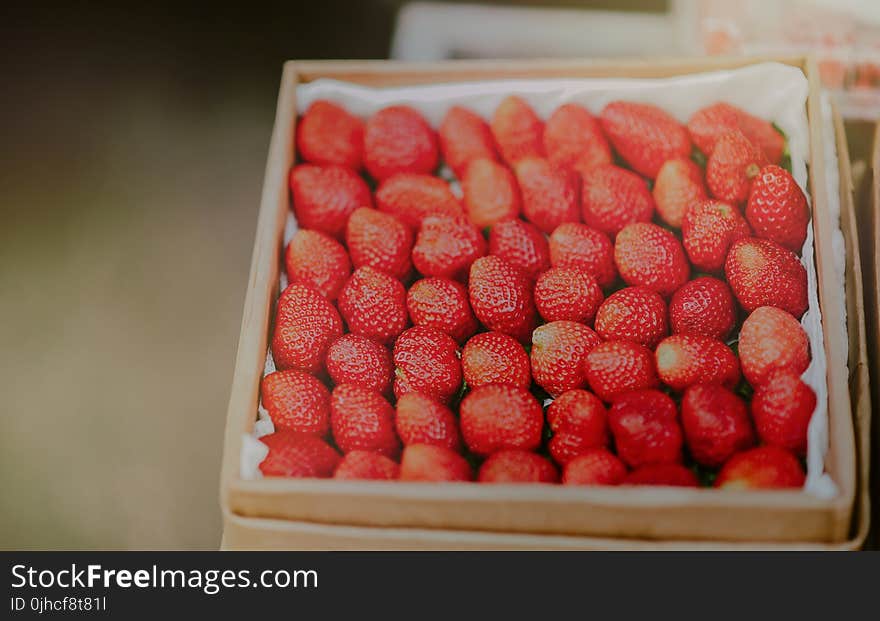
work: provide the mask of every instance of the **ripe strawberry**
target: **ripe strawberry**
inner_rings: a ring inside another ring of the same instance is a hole
[[[644,180],[633,172],[613,165],[600,165],[589,170],[583,176],[581,193],[583,222],[587,225],[611,236],[615,235],[623,228],[629,224],[637,222],[650,222],[655,208],[654,200]]]
[[[351,332],[377,341],[383,344],[390,344],[405,329],[408,322],[408,315],[406,305],[406,290],[398,280],[372,267],[364,266],[356,270],[346,284],[340,294],[338,304],[340,312]]]
[[[586,386],[586,381],[582,371],[584,359],[591,350],[601,342],[601,338],[591,329],[585,325],[571,321],[556,321],[539,326],[533,333],[530,358],[534,381],[543,388],[552,396],[556,397],[569,390]]]
[[[601,125],[615,150],[637,173],[654,179],[664,161],[678,157],[688,158],[691,152],[691,142],[686,128],[670,115],[656,106],[650,104],[622,101],[615,101],[608,104],[600,114]]]
[[[397,403],[395,424],[398,435],[405,446],[416,444],[428,444],[442,446],[455,451],[461,451],[461,440],[458,427],[458,422],[453,411],[437,401],[417,392],[408,392],[400,397]]]
[[[386,107],[372,115],[366,123],[364,138],[364,161],[366,169],[373,178],[380,182],[397,173],[407,173],[428,174],[436,169],[439,161],[438,142],[435,133],[418,111],[410,107],[399,105]]]
[[[322,436],[329,430],[329,405],[330,393],[321,381],[310,374],[293,369],[269,373],[262,379],[260,393],[262,406],[267,410],[276,430],[286,429],[300,433]]]
[[[268,447],[268,454],[259,466],[263,475],[269,477],[326,478],[331,476],[340,460],[339,454],[323,440],[315,436],[297,433],[289,430],[280,430],[262,437],[259,441]]]
[[[278,300],[275,319],[275,328],[271,344],[273,358],[277,369],[281,370],[294,368],[314,373],[320,372],[323,368],[325,351],[332,341],[342,335],[343,329],[341,318],[335,307],[317,291],[305,285],[293,283],[284,290]]]
[[[549,239],[549,248],[551,265],[555,267],[571,267],[578,268],[595,277],[597,284],[601,287],[605,287],[611,284],[617,277],[617,272],[613,258],[613,246],[607,235],[580,223],[565,223],[555,229]]]
[[[808,426],[816,407],[817,397],[813,389],[801,380],[799,374],[789,369],[779,369],[771,372],[763,383],[756,388],[752,402],[752,412],[758,434],[764,444],[779,446],[801,455],[806,455]]]
[[[810,359],[808,336],[798,321],[788,313],[775,307],[766,306],[756,309],[744,320],[739,336],[738,349],[743,373],[747,381],[754,387],[761,386],[773,370],[786,368],[799,375],[805,371],[809,365]]]
[[[690,274],[690,267],[680,242],[670,231],[651,223],[635,223],[627,226],[618,233],[615,242],[614,256],[617,268],[623,280],[628,284],[645,286],[667,297],[686,282]]]
[[[570,103],[561,106],[550,116],[544,128],[543,143],[548,158],[555,165],[570,168],[581,174],[595,166],[612,163],[611,151],[607,141],[597,120],[588,110],[576,104]]]
[[[679,463],[682,458],[682,433],[678,420],[678,415],[675,403],[670,397],[658,390],[647,389],[628,392],[615,398],[608,415],[609,425],[614,438],[618,456],[629,466],[635,468],[649,464],[666,463]]]
[[[667,224],[676,228],[681,228],[685,214],[690,207],[706,200],[707,195],[703,179],[703,172],[695,163],[688,158],[677,158],[666,161],[658,172],[652,192],[658,214]]]
[[[422,444],[414,444],[406,447],[402,454],[400,470],[400,480],[409,481],[428,481],[432,482],[451,481],[470,481],[473,477],[470,465],[462,456],[445,447]]]
[[[781,167],[774,165],[768,165],[763,168],[753,182],[745,213],[746,218],[757,236],[771,240],[796,253],[802,249],[807,233],[807,227],[810,217],[805,195],[790,173]]]
[[[750,227],[737,209],[723,202],[709,200],[694,205],[686,212],[682,226],[683,246],[691,262],[696,269],[709,272],[719,272],[723,267],[730,245],[738,240],[751,235]]]
[[[332,342],[327,351],[326,364],[328,373],[335,384],[357,384],[383,394],[389,394],[393,374],[393,367],[390,353],[386,347],[371,339],[355,334],[346,334]]]
[[[413,232],[394,215],[369,208],[358,208],[349,219],[346,231],[346,241],[354,268],[370,266],[400,280],[405,280],[411,274],[412,266],[410,255],[414,241]]]
[[[511,264],[520,269],[533,279],[537,278],[539,274],[550,267],[550,261],[549,248],[547,240],[540,230],[530,223],[517,219],[496,223],[491,229],[489,236],[489,254],[500,256]]]
[[[631,341],[652,349],[668,334],[667,311],[666,303],[658,293],[645,287],[624,287],[610,296],[600,305],[596,315],[595,330],[605,341],[613,339]]]
[[[725,263],[725,274],[735,296],[743,308],[750,312],[761,306],[769,305],[778,307],[799,318],[808,307],[806,270],[795,254],[771,241],[754,238],[745,238],[732,244]]]
[[[529,357],[522,345],[513,338],[500,332],[486,332],[474,336],[468,340],[462,352],[461,362],[465,382],[471,389],[487,384],[508,384],[527,389],[531,384],[531,374]]]
[[[734,455],[722,468],[715,481],[715,487],[730,489],[755,489],[798,488],[803,486],[805,477],[802,467],[794,455],[783,449],[773,446],[761,446]]]
[[[672,334],[697,334],[723,340],[729,335],[736,322],[736,309],[732,294],[727,284],[720,280],[708,276],[697,278],[685,284],[673,294],[669,306],[669,317]]]
[[[714,149],[708,157],[706,167],[706,182],[711,195],[720,200],[736,204],[744,202],[748,197],[754,179],[759,173],[761,168],[768,163],[762,151],[755,146],[737,129],[720,136]]]
[[[496,143],[503,158],[509,165],[514,165],[521,159],[525,157],[543,157],[544,153],[542,141],[543,123],[528,104],[518,96],[507,96],[496,109],[491,122],[491,130]]]
[[[451,337],[436,329],[426,326],[416,326],[407,330],[397,338],[393,351],[393,360],[395,365],[394,394],[398,398],[409,392],[419,392],[446,404],[461,390],[462,374],[457,344]]]
[[[335,387],[331,395],[330,406],[330,418],[333,437],[338,447],[345,453],[358,449],[372,451],[393,458],[399,454],[400,444],[394,429],[394,410],[381,394],[355,384],[340,384]]]
[[[754,443],[754,435],[746,403],[731,391],[717,384],[696,384],[686,388],[681,405],[681,420],[686,442],[692,456],[698,463],[712,467],[720,466],[730,458],[733,454],[751,447]]]
[[[555,466],[547,459],[535,453],[519,450],[502,450],[491,455],[485,460],[480,468],[477,480],[482,483],[559,483],[559,474]]]
[[[772,163],[776,163],[781,159],[785,145],[785,139],[770,123],[728,103],[719,102],[697,111],[690,119],[687,126],[692,140],[703,153],[710,154],[721,135],[738,129],[754,144],[762,149],[767,159]]]
[[[463,202],[468,216],[475,225],[481,228],[503,221],[518,218],[522,207],[520,191],[513,173],[504,165],[489,159],[475,159],[467,166],[462,180]]]
[[[452,192],[447,182],[440,178],[421,174],[400,173],[390,177],[380,184],[375,195],[376,205],[379,210],[394,215],[413,230],[417,230],[428,215],[459,216],[463,214],[462,206]]]
[[[529,451],[537,449],[541,443],[544,418],[541,404],[525,389],[510,385],[490,384],[473,389],[461,402],[459,415],[462,435],[469,450],[477,455],[486,456],[501,450],[514,449]]]
[[[514,169],[521,192],[522,200],[522,210],[524,217],[540,229],[548,234],[563,222],[576,222],[580,220],[580,188],[577,174],[568,169],[555,167],[549,160],[533,157],[519,159]]]
[[[458,106],[453,106],[448,110],[438,130],[439,143],[444,160],[454,172],[460,180],[472,161],[479,159],[497,160],[497,154],[493,138],[489,126],[480,116],[468,109]]]
[[[607,413],[604,405],[600,399],[586,390],[574,389],[563,393],[551,403],[547,410],[547,420],[553,433],[549,446],[549,452],[557,463],[564,465],[591,449],[607,447],[610,439],[607,422]]]
[[[407,308],[414,325],[430,326],[452,337],[459,343],[463,343],[477,331],[478,325],[468,300],[468,293],[466,287],[458,282],[444,278],[427,278],[415,282],[410,288],[407,294]]]
[[[528,342],[535,324],[536,316],[531,283],[522,272],[500,257],[488,256],[475,260],[471,267],[468,285],[470,302],[476,316],[487,328],[510,335],[522,342]]]
[[[321,166],[309,164],[300,164],[290,171],[289,182],[293,204],[293,210],[299,225],[303,228],[317,230],[336,238],[341,238],[344,233],[347,221],[352,212],[358,208],[372,206],[372,199],[369,188],[363,179],[351,169],[341,166]]]
[[[601,343],[593,348],[584,362],[584,373],[592,391],[605,402],[611,402],[616,396],[630,391],[655,387],[659,385],[653,354],[650,350],[639,344],[626,341],[612,340]]]
[[[487,248],[486,241],[478,229],[466,217],[430,216],[423,220],[412,251],[412,260],[417,270],[423,275],[449,278],[459,280],[466,280],[471,264],[477,259],[485,255]]]
[[[285,267],[289,282],[294,282],[310,286],[329,299],[334,300],[351,273],[351,263],[344,247],[334,239],[320,232],[303,229],[299,229],[292,238],[285,251]]]
[[[310,105],[297,124],[296,132],[297,152],[307,162],[322,165],[341,165],[358,171],[362,166],[363,160],[364,123],[361,119],[349,113],[339,105],[327,100],[317,100]]]
[[[622,483],[627,473],[626,466],[619,458],[604,448],[594,448],[586,451],[565,464],[562,477],[562,483],[566,485],[618,485]]]
[[[398,464],[384,455],[369,451],[355,450],[346,454],[338,465],[333,478],[349,480],[393,480],[399,477],[400,468]]]
[[[718,383],[730,388],[734,388],[740,379],[740,368],[738,359],[731,349],[723,342],[709,337],[698,335],[679,335],[669,336],[658,344],[655,353],[656,366],[660,380],[675,390],[681,390],[696,383]]]
[[[541,316],[547,321],[567,320],[588,324],[592,323],[597,311],[604,298],[602,291],[593,276],[578,268],[566,267],[553,267],[540,275],[536,283],[534,294],[536,306]]]
[[[658,463],[645,465],[636,469],[627,475],[623,482],[624,485],[641,485],[687,487],[699,487],[699,482],[693,471],[677,463]]]

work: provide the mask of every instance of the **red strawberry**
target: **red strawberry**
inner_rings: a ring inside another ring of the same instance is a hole
[[[468,216],[475,225],[481,228],[503,221],[517,219],[522,209],[520,191],[513,173],[504,165],[489,159],[474,159],[467,168],[462,179],[463,202]]]
[[[599,307],[596,315],[595,330],[605,340],[617,339],[639,343],[652,350],[668,333],[667,314],[666,304],[659,294],[649,288],[637,286],[623,288],[609,296]]]
[[[658,390],[647,389],[628,392],[615,398],[608,415],[609,425],[614,438],[619,457],[629,466],[635,468],[648,464],[665,463],[677,463],[681,462],[682,435],[675,403],[670,397]]]
[[[669,317],[672,334],[696,334],[723,340],[729,335],[736,322],[736,309],[732,294],[727,284],[720,280],[710,277],[699,277],[685,284],[673,294],[669,306]]]
[[[561,482],[566,485],[618,485],[622,483],[627,473],[626,467],[620,459],[604,448],[594,448],[587,451],[565,464]]]
[[[432,215],[459,216],[464,214],[461,205],[452,192],[447,182],[442,179],[429,175],[401,173],[388,178],[379,185],[375,196],[377,208],[381,211],[395,215],[405,224],[414,230],[418,229],[425,218]]]
[[[529,357],[522,345],[510,336],[499,332],[487,332],[473,336],[466,344],[463,350],[461,360],[464,380],[471,389],[490,383],[509,384],[528,389],[531,383],[531,374]]]
[[[746,403],[731,391],[717,384],[695,384],[686,389],[681,404],[681,419],[687,445],[693,458],[699,463],[711,467],[719,466],[725,462],[735,453],[751,447],[754,443],[754,435]]]
[[[268,454],[259,466],[263,475],[269,477],[327,478],[331,476],[340,460],[339,454],[323,440],[317,437],[298,433],[288,430],[280,430],[262,437],[259,440],[268,447]]]
[[[409,481],[429,481],[433,482],[450,481],[471,481],[473,476],[470,465],[462,456],[445,447],[422,444],[413,444],[405,448],[401,459],[400,480]]]
[[[418,111],[410,107],[399,105],[385,108],[372,115],[366,123],[364,138],[364,162],[367,170],[372,177],[381,182],[398,172],[428,174],[435,170],[439,162],[438,143],[435,133]]]
[[[429,216],[422,222],[412,253],[413,262],[417,270],[425,276],[435,276],[462,280],[466,279],[471,265],[475,260],[486,254],[486,242],[480,231],[465,217]]]
[[[582,202],[582,216],[585,224],[611,236],[615,235],[628,224],[639,222],[647,222],[651,220],[655,207],[654,200],[644,180],[633,172],[613,165],[601,165],[591,169],[583,175],[581,196]]]
[[[722,269],[730,246],[733,242],[751,235],[750,227],[737,209],[725,203],[710,200],[691,206],[685,215],[682,227],[683,246],[691,262],[696,269],[716,273]]]
[[[584,373],[592,391],[605,402],[610,402],[618,395],[634,390],[657,387],[659,383],[656,371],[653,353],[642,345],[626,341],[612,340],[599,344],[591,350],[584,363]]]
[[[400,468],[398,464],[384,455],[368,451],[355,450],[346,454],[338,465],[333,478],[349,480],[393,480],[399,477]]]
[[[659,343],[655,352],[656,367],[660,380],[675,390],[680,390],[697,383],[717,383],[732,388],[740,381],[740,368],[738,359],[731,349],[723,342],[709,337],[698,335],[683,335],[679,334],[668,337]]]
[[[353,213],[349,219],[346,231],[346,241],[354,268],[369,266],[377,269],[399,280],[404,280],[411,274],[412,266],[410,255],[414,241],[413,232],[394,215],[369,208],[360,208]]]
[[[798,321],[788,313],[777,308],[768,306],[759,308],[750,314],[743,323],[739,336],[738,349],[743,373],[747,381],[754,387],[761,385],[773,370],[787,368],[799,375],[805,371],[809,365],[810,359],[808,336]]]
[[[491,122],[491,130],[502,157],[508,164],[513,165],[525,157],[540,157],[544,156],[542,140],[543,123],[528,104],[518,96],[507,96],[496,109]]]
[[[489,254],[500,256],[511,264],[520,269],[533,279],[550,267],[549,247],[547,240],[540,230],[533,225],[518,219],[496,223],[490,230],[489,239]]]
[[[581,269],[570,267],[554,267],[541,274],[537,281],[534,292],[535,302],[540,315],[547,321],[567,320],[588,324],[592,322],[604,296],[595,278]]]
[[[335,307],[317,291],[305,285],[295,283],[288,286],[282,293],[278,300],[275,319],[275,329],[271,344],[272,353],[276,367],[280,370],[294,368],[314,373],[323,370],[324,356],[330,343],[341,335],[343,331],[342,321]]]
[[[399,281],[373,267],[365,266],[356,270],[344,287],[339,296],[339,310],[351,332],[376,340],[383,344],[390,344],[405,329],[408,322],[408,315],[406,305],[406,290]]]
[[[547,420],[553,433],[549,446],[549,452],[557,463],[564,465],[580,455],[592,449],[608,447],[609,435],[607,421],[607,413],[604,405],[600,399],[588,391],[576,389],[563,393],[551,403],[547,410]]]
[[[742,307],[749,312],[766,305],[778,307],[799,318],[808,307],[806,270],[795,254],[772,241],[753,238],[745,238],[734,243],[731,247],[725,263],[725,274],[733,292]]]
[[[427,278],[415,282],[410,288],[407,294],[407,307],[413,324],[433,327],[449,335],[459,343],[463,343],[477,331],[478,325],[468,300],[468,293],[466,287],[458,282],[444,278]]]
[[[332,434],[337,446],[345,453],[358,449],[376,452],[392,458],[398,455],[401,446],[394,430],[394,410],[381,394],[355,384],[340,384],[335,387],[331,395],[330,412]]]
[[[580,188],[577,174],[568,169],[555,167],[546,159],[530,157],[519,159],[514,168],[522,197],[522,210],[524,217],[544,232],[549,233],[564,222],[576,222],[580,220]]]
[[[650,104],[622,101],[615,101],[608,104],[600,113],[600,120],[606,135],[616,151],[635,171],[647,177],[654,178],[665,161],[678,157],[689,158],[691,151],[691,142],[686,128],[670,115],[656,106]]]
[[[353,383],[384,394],[389,393],[393,372],[393,367],[390,353],[384,346],[373,340],[356,334],[347,334],[333,341],[327,350],[326,365],[328,373],[335,384]]]
[[[482,483],[559,483],[559,474],[555,466],[546,458],[531,452],[519,450],[502,450],[491,455],[485,460],[480,468],[477,480]]]
[[[453,106],[447,112],[439,128],[438,135],[443,158],[458,178],[462,177],[471,162],[478,159],[497,160],[497,155],[495,145],[489,126],[482,118],[473,112],[460,106]]]
[[[715,487],[730,489],[754,489],[799,488],[803,486],[805,477],[802,467],[794,455],[783,449],[773,446],[762,446],[745,451],[733,456],[722,468],[715,481]]]
[[[405,331],[396,341],[393,351],[393,360],[396,368],[393,387],[395,396],[399,398],[408,392],[419,392],[437,400],[446,403],[460,391],[462,382],[462,374],[457,345],[452,338],[437,329],[425,326],[416,326]]]
[[[318,230],[336,238],[341,238],[344,233],[347,221],[352,212],[358,208],[372,206],[372,199],[369,188],[363,179],[351,169],[343,166],[321,166],[309,164],[300,164],[291,170],[289,181],[293,204],[293,210],[299,224],[302,228]]]
[[[468,285],[470,302],[476,316],[487,328],[510,335],[522,342],[528,342],[535,324],[536,314],[531,283],[522,272],[500,257],[488,256],[475,260],[471,267]]]
[[[669,296],[689,279],[690,267],[681,244],[677,238],[669,231],[652,223],[635,223],[627,226],[619,232],[616,238],[614,254],[616,266],[623,280],[628,284],[645,286],[664,296]]]
[[[597,165],[610,164],[612,160],[610,148],[598,122],[584,107],[570,103],[560,106],[551,116],[544,127],[543,142],[547,156],[553,164],[570,168],[582,174],[587,170]]]
[[[541,443],[544,418],[541,404],[525,389],[509,385],[489,384],[473,389],[462,401],[460,407],[460,417],[461,431],[466,445],[470,451],[478,455],[486,456],[501,450],[514,449],[529,451],[537,449]]]
[[[301,433],[323,436],[329,429],[329,405],[330,393],[321,381],[309,374],[294,369],[270,373],[262,379],[260,392],[262,405],[267,410],[276,430],[285,429]]]
[[[285,256],[285,267],[289,282],[294,282],[311,286],[330,300],[334,300],[351,273],[351,263],[344,247],[334,239],[318,231],[300,229],[295,233],[286,249]]]
[[[540,326],[533,332],[530,358],[534,381],[554,397],[560,395],[565,391],[586,386],[586,380],[582,374],[583,360],[592,349],[601,342],[600,337],[590,328],[582,324],[571,321],[555,321]]]
[[[817,398],[813,389],[801,380],[799,374],[789,369],[779,369],[770,373],[765,381],[756,388],[752,402],[752,412],[758,434],[764,444],[779,446],[805,456],[807,448],[807,434],[809,423],[816,408]]]
[[[688,158],[677,158],[666,161],[658,172],[652,192],[658,214],[667,224],[676,228],[681,228],[685,214],[690,207],[706,200],[707,196],[701,168]]]
[[[356,170],[361,168],[363,160],[364,122],[335,103],[325,100],[317,100],[310,105],[299,121],[296,131],[297,152],[305,161],[321,165],[341,165]]]
[[[699,482],[693,471],[677,463],[658,463],[645,465],[636,469],[627,475],[623,482],[624,485],[641,485],[687,487],[699,487]]]
[[[764,167],[753,182],[747,205],[745,215],[756,236],[771,240],[794,252],[800,252],[806,239],[807,227],[810,217],[805,195],[790,173],[779,166],[771,165]]]
[[[428,444],[442,446],[455,451],[461,451],[461,442],[457,420],[454,413],[444,405],[422,394],[414,392],[410,392],[401,396],[397,403],[395,424],[398,435],[405,446],[416,444]]]
[[[571,267],[578,268],[595,277],[600,287],[609,286],[617,277],[617,272],[613,258],[613,246],[607,235],[580,223],[565,223],[555,229],[549,239],[549,248],[551,265],[555,267]]]
[[[687,126],[692,140],[703,153],[710,154],[721,135],[738,129],[754,144],[762,149],[769,162],[776,163],[781,159],[785,145],[785,139],[769,122],[749,114],[743,110],[727,103],[720,102],[698,110],[690,119]]]
[[[756,147],[737,129],[722,135],[718,140],[714,149],[708,157],[706,167],[706,182],[709,190],[714,198],[736,204],[744,202],[748,198],[753,180],[759,173],[761,168],[768,163],[762,151]]]

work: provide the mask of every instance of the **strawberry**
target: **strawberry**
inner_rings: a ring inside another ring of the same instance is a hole
[[[471,266],[468,286],[470,302],[476,316],[487,328],[510,335],[522,342],[528,342],[535,324],[536,314],[531,283],[522,272],[500,257],[488,256],[476,260]]]
[[[363,160],[364,122],[335,103],[325,100],[317,100],[312,103],[300,119],[296,129],[297,152],[305,161],[320,165],[341,165],[358,171],[362,166]]]
[[[407,307],[413,324],[433,327],[450,336],[459,343],[463,343],[477,331],[478,325],[468,300],[467,288],[458,282],[444,278],[427,278],[415,282],[410,288],[407,294]]]
[[[681,420],[686,442],[692,456],[698,463],[712,467],[720,466],[735,453],[751,447],[754,443],[754,435],[746,403],[730,390],[716,384],[695,384],[685,390],[681,404]]]
[[[336,238],[342,238],[349,217],[353,211],[360,207],[372,207],[372,199],[369,188],[364,180],[352,169],[341,166],[322,166],[310,164],[300,164],[291,170],[289,180],[294,213],[301,228],[317,230]]]
[[[565,223],[555,229],[549,239],[550,264],[555,267],[571,267],[578,268],[595,277],[597,284],[601,287],[605,287],[611,284],[617,277],[617,272],[613,258],[613,246],[607,235],[580,223]]]
[[[645,389],[628,392],[615,398],[608,414],[608,419],[619,457],[630,467],[635,468],[648,464],[667,463],[679,463],[682,458],[682,433],[678,420],[678,414],[675,403],[670,397],[658,390]]]
[[[622,483],[627,473],[626,466],[619,458],[604,448],[594,448],[586,451],[565,464],[562,477],[562,483],[566,485],[618,485]]]
[[[439,127],[438,134],[441,151],[444,160],[454,172],[460,180],[472,161],[479,159],[497,160],[497,153],[491,131],[487,123],[479,116],[470,110],[459,106],[454,106],[449,109]]]
[[[609,435],[607,421],[607,413],[604,405],[600,399],[588,391],[575,389],[563,393],[551,403],[547,410],[547,421],[553,433],[549,446],[549,452],[555,461],[563,466],[575,458],[589,450],[607,447],[609,443]]]
[[[650,178],[654,178],[665,161],[677,157],[688,158],[691,152],[691,142],[686,128],[670,115],[656,106],[649,104],[624,101],[614,101],[605,106],[600,115],[600,121],[605,134],[618,154],[638,173]]]
[[[745,212],[745,216],[757,237],[769,239],[794,252],[800,252],[806,239],[807,227],[810,217],[805,195],[790,173],[781,167],[774,165],[768,165],[763,168],[753,182]]]
[[[559,483],[559,474],[555,466],[546,458],[531,452],[519,450],[502,450],[491,455],[485,460],[480,468],[477,480],[482,483]]]
[[[345,248],[336,240],[320,232],[303,229],[298,229],[285,250],[285,267],[289,282],[294,282],[310,286],[329,299],[334,300],[351,273],[352,266]]]
[[[783,449],[773,446],[761,446],[734,455],[722,468],[715,481],[715,487],[730,489],[756,489],[799,488],[804,485],[805,475],[800,464],[793,454]]]
[[[703,153],[710,154],[721,135],[738,129],[754,144],[762,149],[767,159],[772,163],[776,163],[781,159],[785,145],[785,139],[770,123],[728,103],[720,102],[701,109],[692,115],[687,126],[692,140]]]
[[[765,381],[756,388],[752,402],[752,411],[758,435],[764,444],[779,446],[801,455],[805,455],[807,448],[807,434],[809,423],[816,408],[817,398],[813,389],[801,380],[799,374],[787,368],[771,371]]]
[[[658,344],[655,353],[656,368],[661,381],[675,390],[680,390],[697,383],[718,383],[730,388],[734,388],[740,379],[740,367],[738,359],[731,349],[723,342],[709,337],[698,335],[684,335],[678,334],[666,338]]]
[[[706,276],[697,278],[685,284],[673,294],[669,304],[669,318],[672,334],[693,334],[706,336],[722,340],[726,339],[736,323],[736,310],[733,296],[727,284],[715,278]]]
[[[586,381],[582,372],[583,361],[589,352],[601,342],[601,338],[591,329],[585,325],[571,321],[556,321],[539,326],[533,333],[530,358],[534,381],[543,388],[552,396],[556,397],[569,390],[586,386]]]
[[[344,456],[335,471],[334,478],[349,480],[393,480],[399,477],[400,468],[398,464],[386,456],[375,452],[354,450]]]
[[[475,388],[462,400],[459,412],[462,436],[469,450],[477,455],[486,456],[501,450],[514,449],[529,451],[537,449],[541,445],[544,418],[541,405],[534,396],[525,389],[510,385],[490,384]]]
[[[412,253],[412,260],[417,270],[423,275],[449,278],[459,280],[466,280],[471,265],[476,259],[485,255],[487,248],[486,241],[478,229],[466,217],[430,216],[423,220]]]
[[[374,179],[380,182],[397,173],[429,174],[437,168],[439,158],[437,137],[432,129],[418,111],[408,106],[398,105],[384,108],[375,113],[367,121],[364,134],[364,163],[367,170]]]
[[[428,481],[432,482],[453,481],[470,481],[473,477],[471,468],[467,461],[460,455],[446,447],[423,444],[414,444],[406,447],[402,455],[400,469],[400,480],[409,481]]]
[[[737,209],[723,202],[709,200],[691,206],[685,215],[682,226],[683,246],[691,262],[696,269],[714,273],[722,270],[730,245],[734,242],[751,235],[750,227]]]
[[[640,485],[686,487],[699,487],[699,482],[693,471],[677,463],[658,463],[654,464],[647,464],[636,469],[627,475],[623,482],[624,485]]]
[[[595,278],[581,269],[570,267],[553,267],[540,275],[536,283],[534,293],[536,306],[541,316],[547,321],[567,320],[588,324],[592,322],[604,296]]]
[[[677,158],[666,161],[658,172],[652,192],[658,214],[662,220],[674,228],[681,228],[685,213],[692,206],[708,199],[703,179],[703,173],[699,166],[688,158]]]
[[[466,168],[462,181],[463,202],[468,216],[475,225],[481,228],[503,221],[518,218],[522,208],[520,191],[514,175],[506,166],[490,159],[474,159]]]
[[[261,403],[268,413],[276,430],[286,429],[300,433],[322,436],[329,430],[329,405],[330,393],[321,381],[310,374],[293,369],[269,373],[262,379],[260,391]]]
[[[767,378],[773,370],[786,368],[799,375],[805,371],[810,364],[809,341],[808,336],[798,321],[788,313],[775,307],[766,306],[756,309],[744,320],[739,336],[738,349],[743,373],[747,381],[754,387],[760,386]]]
[[[680,242],[670,231],[651,223],[635,223],[627,226],[618,233],[615,242],[614,255],[617,268],[623,280],[628,284],[645,286],[667,297],[687,281],[690,274],[690,267]]]
[[[543,144],[548,158],[554,165],[568,167],[582,174],[594,166],[612,163],[611,150],[596,118],[585,108],[573,103],[561,105],[547,120],[543,134]]]
[[[271,345],[274,362],[279,370],[294,368],[314,373],[320,372],[323,368],[324,356],[330,343],[341,335],[343,331],[342,321],[335,307],[315,289],[298,283],[293,283],[284,290],[278,300],[275,319],[275,327]]]
[[[524,272],[532,279],[537,278],[539,274],[550,267],[549,245],[546,238],[539,229],[530,223],[517,219],[497,223],[492,227],[489,236],[489,254],[501,257]]]
[[[521,158],[516,164],[514,169],[521,192],[522,200],[522,210],[524,217],[540,229],[549,234],[559,225],[565,222],[576,222],[580,220],[580,188],[577,174],[568,169],[555,167],[546,159],[534,157]]]
[[[375,195],[376,205],[379,210],[394,215],[415,231],[426,217],[432,215],[459,216],[464,214],[461,205],[452,192],[447,182],[440,178],[421,174],[400,173],[390,177],[380,184]]]
[[[404,446],[415,444],[428,444],[442,446],[455,451],[461,451],[461,442],[457,420],[454,413],[444,405],[422,394],[415,392],[408,392],[400,397],[397,403],[395,424],[397,432]]]
[[[351,332],[373,339],[383,344],[390,344],[405,329],[408,322],[408,315],[406,305],[406,290],[398,280],[372,267],[364,266],[356,270],[346,284],[340,294],[338,303],[340,312]]]
[[[289,430],[280,430],[260,438],[260,442],[268,447],[268,454],[260,464],[259,468],[264,476],[271,477],[325,478],[331,476],[340,460],[339,454],[323,440],[315,436],[297,433]]]
[[[719,137],[714,149],[708,157],[706,167],[706,182],[711,195],[717,199],[735,204],[744,202],[748,197],[754,179],[759,173],[761,168],[768,163],[762,151],[756,147],[737,129]]]
[[[499,332],[486,332],[474,336],[468,340],[463,349],[461,358],[464,381],[471,389],[490,383],[509,384],[527,389],[531,384],[531,374],[529,357],[522,345],[510,336]]]
[[[543,123],[528,104],[522,98],[515,96],[508,96],[497,107],[491,121],[491,130],[496,143],[503,158],[509,165],[514,165],[521,159],[525,157],[543,157],[544,153],[542,141]]]
[[[405,331],[398,337],[393,350],[393,360],[395,365],[394,394],[398,398],[409,392],[419,392],[446,404],[461,390],[462,374],[457,345],[452,338],[436,329],[428,326],[416,326]]]
[[[750,312],[761,306],[775,306],[784,310],[799,318],[808,307],[806,270],[795,254],[772,241],[753,238],[745,238],[732,244],[725,263],[725,275],[736,298],[744,309]]]
[[[650,222],[655,208],[654,200],[644,180],[631,171],[610,164],[595,167],[586,172],[583,177],[581,194],[583,223],[613,237],[626,225],[637,222]]]
[[[609,296],[599,307],[596,315],[595,330],[605,341],[613,339],[631,341],[652,349],[668,334],[667,311],[666,303],[658,293],[646,287],[637,286],[623,288]]]
[[[363,450],[372,451],[393,458],[399,454],[400,443],[395,433],[393,421],[394,417],[394,410],[381,394],[356,384],[339,384],[332,391],[330,403],[330,418],[333,437],[338,447],[345,453],[355,450]]]
[[[405,280],[411,274],[412,266],[410,255],[414,241],[413,232],[394,215],[369,208],[359,208],[350,216],[346,230],[346,241],[354,268],[370,266],[400,280]]]
[[[640,344],[618,340],[604,341],[592,349],[584,361],[584,373],[591,390],[605,402],[611,402],[616,396],[630,391],[655,387],[659,385],[653,354],[650,350]]]
[[[328,373],[335,384],[357,384],[385,395],[389,392],[393,373],[393,366],[390,353],[386,347],[371,339],[355,334],[346,334],[331,343],[327,351],[326,364]]]

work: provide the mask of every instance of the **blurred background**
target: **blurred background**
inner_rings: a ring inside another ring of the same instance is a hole
[[[482,3],[323,0],[319,2],[250,2],[233,7],[153,2],[140,7],[46,2],[4,6],[0,15],[0,154],[0,529],[0,548],[217,548],[221,533],[218,488],[222,436],[266,156],[282,62],[287,59],[393,57],[422,60],[469,57],[674,55],[821,48],[828,86],[852,95],[851,118],[875,119],[879,4],[870,0],[726,2],[671,0],[508,2]],[[869,134],[854,123],[851,139],[867,153]]]

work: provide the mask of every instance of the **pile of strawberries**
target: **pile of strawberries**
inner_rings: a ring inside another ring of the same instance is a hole
[[[799,259],[810,217],[805,195],[785,167],[785,137],[770,123],[723,102],[701,109],[684,125],[654,105],[621,101],[610,102],[597,117],[577,104],[562,105],[545,122],[521,99],[511,95],[498,106],[490,123],[464,107],[451,107],[436,132],[413,107],[390,105],[363,121],[330,101],[317,101],[301,116],[296,133],[299,162],[289,174],[293,208],[300,227],[285,251],[285,265],[290,284],[278,299],[271,349],[278,370],[264,377],[260,395],[277,431],[261,439],[270,449],[260,468],[266,476],[616,485],[629,484],[763,488],[802,486],[808,426],[817,396],[800,378],[810,362],[808,339],[798,320],[807,308],[807,275]]]

